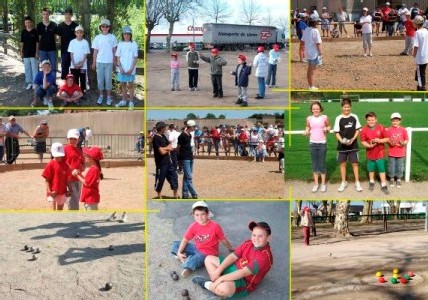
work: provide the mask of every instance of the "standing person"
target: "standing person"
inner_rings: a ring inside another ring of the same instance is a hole
[[[70,129],[67,133],[67,138],[68,144],[64,146],[65,158],[67,164],[72,172],[76,170],[79,172],[83,172],[85,168],[85,160],[83,154],[82,149],[77,146],[80,135],[78,129]],[[71,197],[67,205],[69,210],[79,210],[79,200],[81,192],[81,185],[78,178],[70,174],[68,180],[70,181],[71,189]]]
[[[155,189],[157,193],[157,198],[162,200],[162,189],[166,178],[169,183],[175,199],[178,199],[178,181],[176,167],[175,169],[171,159],[170,152],[173,151],[173,148],[164,134],[166,130],[166,124],[163,122],[157,122],[156,125],[156,133],[153,137],[153,143],[154,155],[156,167],[156,176]]]
[[[393,23],[390,22],[389,17],[392,10],[389,2],[386,2],[384,7],[381,9],[382,13],[382,24],[383,22],[382,28],[383,26],[382,31],[386,30],[386,35],[392,36],[393,30]]]
[[[279,169],[280,173],[281,171],[284,175],[285,171],[285,157],[284,150],[285,146],[284,144],[285,142],[283,130],[279,130],[278,135],[279,137],[276,142],[276,146],[278,154]]]
[[[411,19],[410,16],[410,12],[408,11],[407,10],[406,15],[407,19],[403,23],[406,30],[405,37],[405,46],[404,50],[399,54],[402,55],[411,55],[413,50],[414,44],[414,39],[416,31],[416,29],[415,25]]]
[[[16,122],[16,118],[13,116],[9,116],[9,122],[5,125],[6,131],[5,148],[6,146],[6,160],[3,162],[6,164],[11,164],[16,161],[20,153],[19,138],[19,134],[22,133],[26,134],[29,138],[34,138]]]
[[[234,104],[239,104],[243,107],[248,106],[248,95],[247,91],[248,91],[249,76],[251,73],[251,64],[247,65],[246,60],[246,56],[241,53],[238,57],[238,63],[234,72],[233,70],[231,74],[235,76],[235,84],[238,88],[238,95],[237,100]]]
[[[68,48],[68,52],[70,53],[70,71],[72,75],[73,73],[75,83],[80,85],[80,89],[84,95],[86,88],[87,57],[90,52],[89,43],[83,38],[84,30],[82,26],[77,26],[75,29],[76,38],[70,41]]]
[[[64,146],[60,143],[53,143],[51,146],[51,154],[53,158],[46,166],[41,176],[45,178],[46,190],[47,201],[49,204],[51,209],[56,210],[63,210],[64,205],[66,201],[66,197],[70,196],[71,192],[71,187],[68,177],[72,174],[64,158],[65,154],[64,150]]]
[[[38,71],[38,67],[39,47],[39,37],[37,32],[33,25],[32,19],[29,15],[24,18],[24,23],[25,27],[21,33],[21,57],[23,58],[25,73],[26,90],[29,90],[33,88],[33,81]]]
[[[310,91],[318,91],[318,88],[314,84],[314,77],[316,66],[321,65],[322,63],[322,59],[321,44],[322,42],[320,34],[317,28],[318,20],[316,16],[312,15],[309,23],[309,27],[305,31],[303,35],[302,40],[305,46],[305,55],[308,63],[307,78]]]
[[[417,30],[415,35],[414,42],[413,55],[416,66],[415,79],[417,82],[417,91],[426,91],[426,79],[425,74],[428,61],[428,32],[427,28],[423,27],[424,20],[422,16],[416,16],[413,20],[413,22],[416,26]]]
[[[405,21],[408,19],[410,19],[411,14],[409,10],[407,9],[406,4],[403,3],[397,13],[397,14],[399,17],[399,26],[404,26]]]
[[[193,185],[192,179],[193,171],[193,163],[194,163],[192,147],[191,145],[192,135],[191,133],[195,131],[196,124],[194,120],[188,120],[186,123],[186,127],[183,131],[178,138],[177,148],[178,158],[181,162],[183,166],[183,180],[182,195],[182,199],[190,199],[190,194],[193,199],[197,199],[198,197],[197,193]]]
[[[422,10],[419,9],[419,4],[415,2],[413,6],[410,10],[411,14],[411,19],[414,20],[416,16],[422,15]]]
[[[268,68],[268,74],[266,80],[266,85],[269,87],[277,87],[276,84],[276,78],[277,66],[280,60],[280,51],[279,53],[280,48],[278,44],[275,44],[271,50],[269,51]]]
[[[76,38],[75,30],[78,25],[75,21],[72,21],[73,12],[71,8],[66,8],[64,12],[64,22],[60,23],[57,29],[57,33],[60,37],[61,41],[61,79],[65,80],[67,75],[68,76],[71,63],[71,58],[69,50],[68,52],[69,45],[72,40]]]
[[[375,10],[373,14],[374,23],[373,26],[372,31],[374,30],[377,37],[379,34],[380,28],[380,24],[382,20],[382,12],[380,7],[378,5]]]
[[[56,73],[57,63],[57,53],[55,37],[57,33],[57,25],[54,21],[49,21],[50,11],[48,8],[42,8],[42,22],[38,23],[36,29],[38,33],[39,37],[39,57],[40,61],[49,60],[51,66],[54,73]]]
[[[335,136],[338,142],[337,147],[338,154],[337,158],[340,165],[341,183],[338,189],[339,192],[343,192],[348,184],[346,177],[346,168],[347,162],[351,162],[355,181],[355,185],[356,191],[361,192],[362,188],[359,179],[359,163],[358,150],[359,150],[357,138],[361,129],[361,125],[357,116],[351,113],[352,103],[348,97],[341,100],[342,113],[336,117],[333,130],[335,132]]]
[[[264,50],[265,50],[263,46],[259,46],[257,49],[257,54],[254,59],[252,65],[254,66],[255,70],[255,77],[257,77],[258,85],[258,93],[255,98],[256,99],[264,99],[265,95],[265,77],[267,76],[268,68],[268,59],[264,52]]]
[[[311,215],[311,211],[309,207],[305,206],[299,213],[301,217],[301,225],[303,228],[303,237],[305,245],[308,246],[310,245],[310,228],[314,226],[313,220]]]
[[[372,51],[372,16],[368,14],[368,8],[364,7],[362,11],[362,15],[360,19],[360,25],[362,25],[362,37],[363,41],[364,57],[368,56],[372,57],[373,56]]]
[[[396,180],[396,187],[401,188],[402,179],[404,172],[404,163],[406,152],[406,146],[408,142],[408,137],[407,130],[401,126],[401,117],[400,113],[396,112],[391,115],[391,126],[387,130],[387,135],[389,139],[388,159],[389,163],[388,169],[388,173],[390,180],[390,187],[394,187],[394,180]]]
[[[178,60],[178,57],[177,53],[172,53],[171,56],[170,66],[171,70],[171,78],[170,83],[171,81],[171,91],[180,91],[179,84],[179,74],[180,64]]]
[[[296,24],[297,36],[300,42],[299,43],[299,58],[300,62],[306,62],[305,53],[305,47],[304,43],[302,39],[303,34],[307,27],[308,14],[306,13],[300,13]]]
[[[329,12],[328,12],[326,7],[323,7],[321,15],[321,20],[322,22],[321,27],[322,33],[322,37],[325,37],[325,34],[328,39],[329,35],[330,29],[329,31],[330,16]]]
[[[189,91],[199,91],[198,86],[198,81],[199,59],[199,54],[195,49],[195,44],[190,42],[189,46],[189,50],[186,54],[186,60],[188,69],[189,83]]]
[[[219,149],[221,137],[220,134],[218,127],[213,127],[210,132],[209,136],[211,139],[214,146],[215,151],[217,158],[219,155]],[[208,147],[208,152],[210,156],[211,148],[212,147]]]
[[[317,192],[320,186],[319,183],[319,177],[321,177],[321,192],[326,192],[326,164],[327,142],[327,134],[331,128],[330,122],[327,116],[322,114],[323,108],[319,100],[311,103],[310,110],[312,114],[306,118],[306,128],[305,132],[307,136],[309,136],[310,147],[314,184],[312,191],[313,193]]]
[[[348,32],[347,32],[345,23],[348,19],[348,15],[341,6],[340,8],[339,6],[339,12],[336,13],[337,18],[339,25],[340,36],[342,37],[343,31],[348,38],[349,38]]]
[[[99,182],[104,179],[104,177],[101,168],[100,161],[104,158],[101,149],[98,147],[93,147],[89,148],[83,148],[83,151],[86,163],[89,167],[89,169],[83,177],[81,172],[76,169],[72,171],[72,175],[76,177],[80,181],[82,185],[82,192],[80,198],[80,202],[84,203],[85,210],[98,210],[98,206],[100,201]]]
[[[0,116],[0,163],[4,162],[3,161],[4,152],[5,148],[5,138],[7,134],[7,130],[5,125],[2,121],[2,116]]]
[[[118,73],[117,76],[118,80],[121,84],[122,96],[122,100],[115,106],[118,107],[127,106],[127,97],[129,100],[129,108],[131,111],[134,107],[134,84],[136,73],[136,67],[138,56],[138,46],[136,42],[132,40],[132,30],[130,26],[125,26],[122,30],[122,41],[118,45],[116,53],[117,61],[117,69]],[[127,87],[129,91],[129,98],[127,95]]]
[[[33,88],[34,86],[35,99],[30,106],[37,106],[37,96],[42,103],[48,106],[49,110],[54,110],[53,97],[56,93],[58,88],[56,82],[56,77],[55,70],[52,69],[51,64],[49,60],[45,60],[41,62],[42,70],[37,73],[34,79]]]
[[[219,51],[216,47],[210,50],[211,55],[210,56],[206,56],[202,54],[200,54],[200,58],[204,61],[210,63],[211,83],[212,81],[213,91],[213,98],[217,98],[215,97],[221,98],[223,97],[222,78],[222,67],[227,65],[227,61],[222,57],[219,55]]]
[[[46,139],[49,135],[49,128],[48,123],[46,120],[42,120],[39,125],[35,128],[33,135],[35,143],[34,149],[36,153],[37,153],[39,157],[40,163],[43,163],[43,154],[46,153]]]
[[[97,83],[99,92],[99,96],[97,102],[98,105],[102,105],[104,97],[102,93],[106,90],[107,99],[106,102],[107,106],[111,106],[112,102],[111,92],[112,88],[112,76],[113,68],[116,63],[116,59],[115,54],[117,46],[117,41],[114,35],[110,33],[111,31],[111,24],[109,20],[103,19],[100,24],[99,29],[102,32],[95,37],[92,43],[92,49],[94,49],[93,56],[92,69],[97,71]]]

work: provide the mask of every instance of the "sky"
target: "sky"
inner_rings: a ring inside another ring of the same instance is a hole
[[[220,114],[224,114],[226,117],[226,119],[240,119],[245,118],[256,113],[266,113],[271,114],[278,113],[282,113],[285,111],[275,110],[194,110],[188,109],[190,110],[151,110],[147,112],[147,120],[162,120],[174,118],[177,119],[185,119],[188,114],[192,113],[203,118],[209,113],[212,113],[218,117]]]

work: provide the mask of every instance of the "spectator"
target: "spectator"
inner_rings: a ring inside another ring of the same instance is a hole
[[[372,31],[375,31],[377,37],[379,34],[380,28],[380,24],[382,20],[382,12],[380,7],[378,6],[373,13],[373,19],[374,21]]]
[[[307,246],[311,245],[310,244],[309,239],[310,241],[310,228],[314,226],[314,223],[311,215],[311,211],[309,207],[304,207],[299,213],[301,217],[301,225],[303,228],[303,234],[304,244]]]
[[[322,60],[321,45],[322,41],[319,32],[317,28],[318,20],[316,15],[312,15],[309,22],[309,27],[305,31],[303,35],[302,40],[305,46],[305,55],[308,63],[307,78],[310,91],[317,91],[318,89],[314,84],[314,77],[315,71],[317,66],[322,64]]]
[[[48,106],[49,110],[53,110],[54,108],[52,97],[57,93],[56,75],[54,70],[52,70],[50,61],[45,59],[42,63],[42,70],[37,73],[34,81],[35,99],[30,106],[36,106],[37,102],[37,96],[43,104]]]
[[[411,7],[410,11],[411,13],[411,17],[410,17],[413,21],[415,17],[422,14],[422,12],[419,8],[419,4],[415,2],[413,6],[414,7]]]
[[[139,153],[143,153],[145,145],[145,138],[144,131],[140,131],[139,136],[137,138],[136,147],[136,151]]]
[[[193,184],[192,178],[193,174],[193,163],[194,163],[192,147],[191,146],[191,141],[192,137],[191,133],[195,130],[196,123],[192,120],[188,120],[185,128],[178,138],[177,147],[178,159],[182,162],[183,166],[183,180],[182,195],[182,199],[190,199],[190,197],[197,200],[198,196]]]
[[[344,11],[342,7],[339,7],[339,12],[336,13],[336,15],[339,25],[340,36],[342,37],[343,33],[343,31],[348,38],[349,38],[348,32],[347,32],[345,23],[348,19],[348,14]]]
[[[302,38],[303,34],[307,27],[308,15],[307,13],[300,13],[299,15],[299,19],[298,19],[296,24],[297,36],[300,42],[299,43],[299,56],[300,62],[306,62],[305,55],[305,46],[302,40]]]
[[[368,15],[368,10],[365,6],[362,11],[362,15],[360,19],[360,24],[362,27],[362,37],[363,41],[364,57],[368,56],[372,57],[373,56],[372,51],[372,16]]]
[[[86,88],[86,83],[87,61],[87,55],[90,54],[90,50],[88,41],[83,38],[84,30],[82,26],[77,26],[75,29],[76,38],[71,41],[68,48],[68,52],[70,53],[70,60],[71,62],[70,67],[70,71],[73,75],[77,84],[79,84],[82,92],[84,95]]]
[[[43,163],[43,154],[46,153],[46,139],[49,135],[49,128],[48,123],[46,120],[42,120],[39,125],[38,125],[34,131],[33,135],[35,143],[34,148],[35,152],[37,153],[39,157],[40,163]]]
[[[57,53],[55,37],[57,33],[57,25],[54,21],[49,21],[50,11],[48,8],[42,8],[42,22],[38,23],[36,28],[39,36],[39,57],[42,62],[46,60],[49,61],[53,71],[56,75],[57,61]]]
[[[255,149],[255,156],[253,161],[259,161],[264,162],[265,160],[266,155],[267,157],[267,152],[265,143],[263,141],[259,141],[258,144]]]
[[[170,66],[171,70],[171,91],[180,91],[179,84],[179,76],[180,64],[178,60],[178,57],[177,53],[172,53],[171,56]]]
[[[258,83],[258,93],[255,99],[264,99],[265,95],[265,77],[267,76],[268,68],[268,59],[264,52],[264,50],[265,50],[263,46],[259,46],[257,49],[257,53],[258,52],[253,61],[253,65],[255,69],[255,77],[257,77]]]
[[[390,22],[389,18],[392,11],[391,7],[389,2],[386,2],[384,7],[381,9],[382,13],[382,20],[383,24],[382,27],[382,31],[385,31],[386,29],[386,34],[390,36],[392,36],[393,32],[393,23]]]
[[[181,133],[176,130],[176,126],[174,124],[170,124],[168,128],[169,128],[167,138],[173,149],[170,152],[171,159],[175,170],[179,173],[177,174],[182,174],[182,170],[181,165],[179,166],[178,162],[177,145],[180,134]]]
[[[9,116],[9,122],[5,125],[6,129],[6,137],[5,141],[6,153],[6,160],[3,162],[6,164],[13,164],[19,156],[20,152],[19,138],[19,134],[22,133],[26,134],[29,138],[34,138],[16,122],[16,118],[13,116]]]
[[[70,52],[68,51],[69,45],[72,40],[76,38],[75,29],[77,28],[78,24],[72,20],[73,12],[71,8],[66,8],[64,11],[64,22],[59,24],[57,29],[57,33],[60,37],[61,41],[61,79],[65,80],[70,71],[71,59]]]
[[[38,67],[39,47],[39,37],[37,32],[33,25],[31,17],[27,16],[24,19],[25,28],[21,31],[21,57],[23,58],[25,73],[26,90],[33,89],[33,81],[38,71]]]
[[[5,138],[7,134],[7,130],[5,125],[2,121],[2,116],[0,116],[0,162],[3,162],[3,159],[5,147]]]
[[[414,43],[414,39],[416,31],[416,29],[415,25],[411,19],[410,17],[410,13],[408,10],[406,13],[407,18],[404,22],[404,26],[406,30],[405,37],[405,46],[404,50],[399,54],[401,55],[405,55],[407,56],[412,54]]]
[[[321,22],[322,37],[329,37],[329,35],[330,29],[329,31],[330,16],[329,12],[328,12],[326,7],[323,7],[321,15]]]
[[[428,62],[427,49],[428,51],[428,32],[427,28],[423,27],[424,20],[422,16],[417,16],[412,20],[416,26],[417,30],[415,35],[414,42],[413,55],[416,66],[415,79],[417,82],[417,91],[426,91],[426,79],[425,75]]]

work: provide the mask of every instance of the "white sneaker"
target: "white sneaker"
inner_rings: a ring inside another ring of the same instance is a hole
[[[29,83],[26,88],[26,90],[29,90],[33,88],[33,84],[31,83]]]
[[[131,101],[129,103],[129,110],[133,110],[134,108],[134,103],[135,102]]]
[[[355,188],[357,192],[361,192],[363,190],[359,181],[358,180],[355,184]]]
[[[320,89],[314,86],[312,86],[308,88],[310,89],[308,90],[313,91],[317,91]]]
[[[322,193],[325,193],[327,188],[326,189],[326,185],[324,184],[322,184],[321,187],[321,189],[320,189]]]
[[[117,219],[116,212],[115,212],[106,220],[109,221],[115,221]]]
[[[339,192],[343,192],[348,185],[349,184],[345,181],[342,181],[338,189]]]
[[[111,106],[112,102],[112,100],[111,96],[107,96],[107,101],[106,102],[107,106]]]
[[[119,223],[123,223],[127,222],[127,217],[126,212],[123,212],[122,216],[120,220],[118,220]]]
[[[47,106],[48,104],[48,99],[45,97],[43,97],[43,104]]]
[[[48,108],[49,110],[53,110],[54,108],[54,106],[52,100],[48,100],[47,102]]]
[[[127,105],[127,101],[126,100],[122,100],[117,104],[116,103],[115,107],[126,107]]]
[[[319,185],[314,185],[312,189],[312,193],[314,193],[318,191]]]

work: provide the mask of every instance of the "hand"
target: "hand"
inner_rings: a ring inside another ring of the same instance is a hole
[[[223,282],[222,277],[220,277],[214,281],[211,285],[210,288],[211,290],[215,290],[219,284]]]
[[[80,171],[76,169],[73,169],[72,172],[73,177],[74,176],[78,176],[80,173]]]
[[[96,69],[96,64],[92,64],[91,69],[95,71]]]
[[[187,255],[183,253],[177,253],[177,256],[182,263],[184,263],[187,258]]]
[[[57,192],[55,191],[51,191],[50,196],[54,198],[57,196]]]

